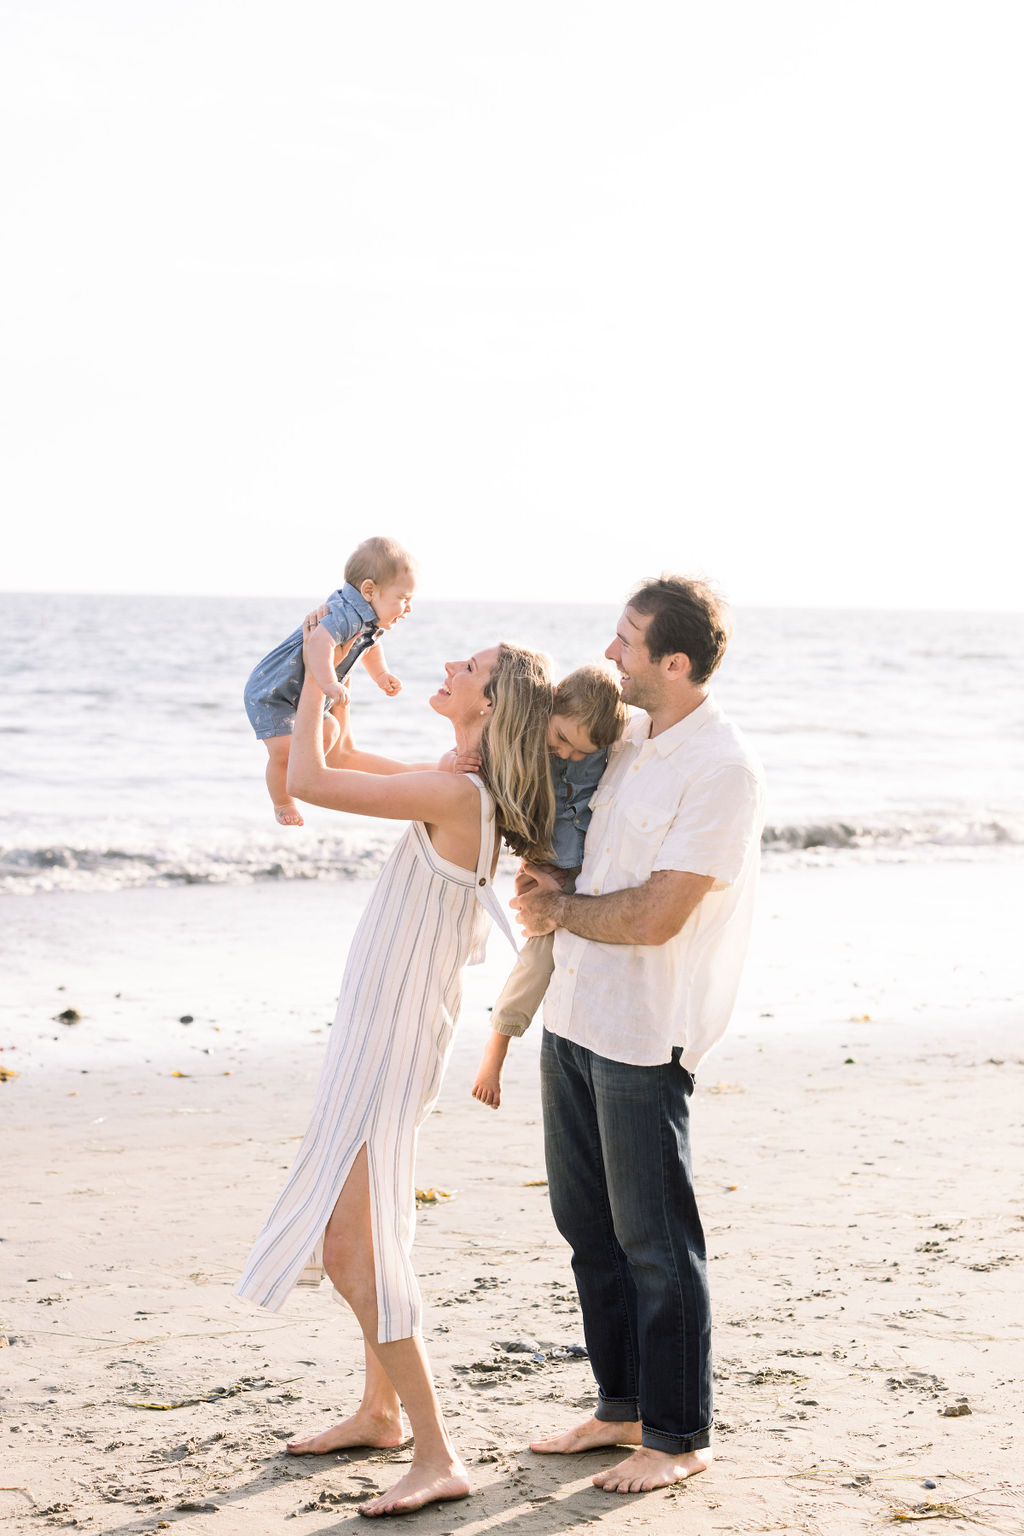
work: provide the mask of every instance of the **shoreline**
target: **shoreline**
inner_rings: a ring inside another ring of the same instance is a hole
[[[553,1535],[590,1522],[618,1531],[676,1528],[823,1532],[866,1529],[937,1499],[966,1512],[943,1527],[968,1531],[967,1515],[1018,1530],[1024,1498],[1012,1437],[1024,1421],[1024,1333],[1017,1300],[1024,1249],[1024,1201],[1019,1188],[1022,982],[1017,935],[1020,866],[896,866],[770,874],[763,881],[756,935],[732,1029],[697,1074],[693,1159],[709,1247],[716,1347],[716,1464],[692,1484],[626,1499],[591,1488],[589,1477],[616,1454],[541,1459],[526,1449],[527,1438],[585,1417],[593,1398],[587,1361],[550,1353],[583,1343],[567,1253],[547,1211],[537,1090],[538,1024],[510,1051],[503,1108],[491,1113],[469,1097],[487,1014],[512,957],[495,933],[484,966],[467,971],[460,1034],[439,1105],[421,1132],[416,1184],[449,1195],[420,1211],[414,1256],[425,1299],[425,1336],[454,1437],[469,1466],[473,1497],[417,1514],[418,1531]],[[346,886],[198,888],[5,900],[8,983],[0,1064],[21,1074],[0,1086],[7,1164],[0,1319],[5,1476],[0,1509],[19,1536],[38,1530],[40,1508],[53,1523],[138,1536],[166,1522],[181,1534],[207,1529],[212,1504],[226,1536],[276,1530],[293,1514],[307,1530],[333,1530],[358,1517],[357,1498],[398,1477],[407,1449],[295,1460],[280,1455],[283,1439],[349,1412],[362,1374],[357,1327],[328,1291],[295,1294],[281,1314],[258,1313],[232,1295],[236,1276],[303,1130],[349,938],[368,887]],[[181,1401],[238,1385],[234,1395],[159,1412],[133,1404]],[[528,1338],[544,1360],[498,1346]],[[65,1006],[83,1014],[72,1027],[52,1022]]]

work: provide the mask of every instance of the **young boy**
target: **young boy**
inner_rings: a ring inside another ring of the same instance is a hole
[[[325,695],[324,747],[328,756],[340,737],[339,727],[326,711],[345,694],[342,680],[358,658],[387,697],[395,696],[403,685],[388,669],[377,639],[409,613],[415,585],[415,563],[405,550],[390,538],[372,537],[363,541],[349,558],[344,570],[345,584],[328,599],[325,614],[309,640],[307,651],[311,673]],[[287,826],[303,826],[303,819],[286,788],[290,739],[304,676],[303,633],[301,626],[261,661],[250,675],[244,691],[245,709],[258,739],[265,741],[269,756],[265,778],[279,824]]]
[[[620,737],[628,717],[616,681],[599,666],[584,666],[573,672],[558,685],[547,737],[556,802],[552,863],[543,867],[562,879],[563,889],[572,892],[582,862],[585,834],[591,818],[590,799],[604,771],[611,746]],[[501,1077],[510,1037],[524,1034],[540,1005],[553,971],[553,934],[527,940],[491,1014],[491,1031],[471,1093],[482,1103],[497,1110],[501,1100]]]

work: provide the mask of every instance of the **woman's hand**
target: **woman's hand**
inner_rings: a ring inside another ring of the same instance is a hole
[[[325,603],[308,613],[303,621],[303,628],[304,632],[309,628],[315,628],[317,624],[321,620],[330,612],[329,604]]]

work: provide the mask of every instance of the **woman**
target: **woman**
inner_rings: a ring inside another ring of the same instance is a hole
[[[504,643],[445,666],[445,681],[428,702],[454,727],[456,753],[476,754],[482,764],[478,775],[419,769],[359,751],[353,744],[346,710],[341,711],[344,768],[327,768],[322,750],[322,696],[307,667],[291,744],[288,792],[314,804],[359,814],[413,821],[386,864],[353,938],[312,1120],[281,1196],[251,1254],[238,1293],[277,1310],[305,1269],[322,1267],[360,1321],[366,1353],[366,1385],[357,1413],[325,1433],[287,1446],[293,1454],[321,1454],[350,1445],[394,1446],[402,1442],[401,1405],[409,1416],[415,1443],[412,1466],[392,1490],[360,1508],[364,1515],[396,1514],[469,1493],[468,1480],[443,1423],[420,1333],[420,1296],[409,1257],[415,1217],[414,1162],[417,1128],[436,1101],[459,1009],[462,967],[481,958],[491,915],[512,936],[491,884],[500,838],[525,858],[546,857],[554,810],[545,739],[554,694],[544,658]],[[305,623],[307,638],[317,622],[312,614]]]

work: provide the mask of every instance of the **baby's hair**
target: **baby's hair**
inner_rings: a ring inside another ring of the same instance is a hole
[[[573,671],[557,685],[554,712],[571,718],[581,725],[597,749],[609,748],[621,735],[628,718],[627,711],[615,681],[607,671],[596,665],[585,665]]]
[[[344,570],[345,581],[358,589],[368,578],[380,587],[390,583],[407,571],[415,572],[415,562],[406,550],[395,541],[387,537],[373,536],[362,541],[349,557]]]

